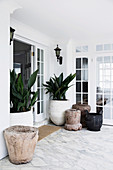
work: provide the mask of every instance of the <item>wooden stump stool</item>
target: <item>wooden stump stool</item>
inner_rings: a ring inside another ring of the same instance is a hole
[[[89,105],[85,104],[74,104],[73,106],[72,104],[72,109],[77,109],[81,111],[81,121],[80,121],[82,125],[82,127],[86,127],[86,123],[85,118],[86,120],[86,114],[85,110],[88,110],[86,111],[90,112],[91,108]]]
[[[65,129],[70,130],[78,130],[82,129],[82,126],[80,122],[81,112],[82,111],[74,109],[70,109],[65,111],[65,116],[66,120]]]

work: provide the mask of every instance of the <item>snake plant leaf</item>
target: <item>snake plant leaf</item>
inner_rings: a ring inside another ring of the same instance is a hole
[[[38,99],[37,96],[38,98],[38,89],[34,94],[31,100],[31,102],[29,106],[30,107],[31,107],[35,104]],[[37,99],[37,100],[36,101],[36,99]]]
[[[16,81],[17,76],[14,70],[14,68],[11,72],[10,70],[10,83],[12,84],[13,82],[13,85]]]
[[[76,72],[75,74],[71,75],[73,74],[71,74],[63,81],[63,83],[68,85],[75,77],[76,76]]]
[[[49,85],[45,84],[43,84],[44,87],[49,88]]]
[[[13,90],[12,92],[13,96],[20,100],[24,99],[23,98],[23,96],[18,92]]]
[[[10,107],[11,112],[15,112],[28,111],[30,109],[29,106],[30,104],[31,106],[37,101],[35,96],[38,95],[37,93],[32,91],[31,93],[31,88],[33,85],[35,83],[38,71],[37,69],[32,75],[31,75],[29,80],[28,81],[28,88],[25,88],[24,85],[21,74],[19,74],[17,75],[14,70],[12,71],[10,71],[10,99],[11,109]],[[31,98],[31,95],[33,95],[33,98]]]
[[[63,73],[61,73],[58,79],[59,83],[59,86],[61,86],[63,81]]]
[[[21,74],[19,74],[17,80],[16,87],[17,85],[17,91],[21,93],[22,95],[23,93],[23,89],[24,87],[22,78]]]
[[[69,83],[75,78],[76,74],[75,72],[75,74],[71,74],[65,78],[63,81],[63,73],[62,73],[57,77],[54,73],[54,77],[51,77],[49,81],[45,82],[47,83],[42,85],[45,87],[46,93],[46,94],[49,93],[51,98],[54,100],[56,99],[57,100],[66,100],[66,91],[73,85],[69,86]]]
[[[28,81],[28,90],[31,89],[31,88],[34,84],[36,80],[38,71],[38,68],[30,77]]]
[[[17,111],[19,111],[21,107],[22,109],[25,105],[25,101],[24,103],[20,102],[19,102],[17,106]],[[24,109],[21,110],[22,112],[23,110]]]

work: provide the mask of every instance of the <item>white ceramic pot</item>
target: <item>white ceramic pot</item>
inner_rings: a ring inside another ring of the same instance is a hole
[[[11,113],[10,114],[10,126],[19,125],[29,126],[33,126],[33,114],[32,109],[29,111],[25,112]]]
[[[50,103],[50,118],[53,123],[57,125],[63,125],[65,122],[65,110],[69,109],[70,108],[70,104],[69,100],[51,100]]]

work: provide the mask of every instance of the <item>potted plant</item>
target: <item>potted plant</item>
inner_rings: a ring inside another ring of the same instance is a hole
[[[66,99],[66,93],[67,91],[72,85],[69,86],[69,83],[75,78],[76,74],[75,72],[75,74],[71,74],[68,76],[63,80],[63,73],[62,73],[57,77],[55,74],[53,78],[52,76],[48,82],[47,80],[45,85],[44,83],[43,86],[44,86],[46,90],[46,94],[49,93],[50,95],[50,99],[53,99],[51,100],[50,101],[50,118],[54,124],[59,125],[63,125],[65,122],[65,110],[70,108],[69,104],[69,100]]]
[[[37,101],[38,91],[34,92],[33,93],[31,89],[34,84],[35,83],[38,71],[37,69],[30,77],[28,81],[27,89],[26,87],[25,89],[24,85],[21,74],[16,74],[14,70],[12,71],[10,71],[10,113],[11,111],[10,118],[10,125],[24,125],[33,126],[33,118],[32,107],[35,103]]]

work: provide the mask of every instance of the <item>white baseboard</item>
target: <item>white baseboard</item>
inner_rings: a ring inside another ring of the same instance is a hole
[[[42,125],[46,125],[51,121],[48,119],[46,119],[40,122],[34,122],[34,126],[37,127],[44,126]]]

